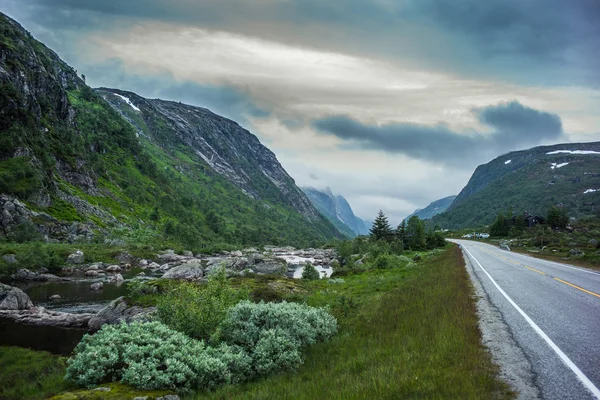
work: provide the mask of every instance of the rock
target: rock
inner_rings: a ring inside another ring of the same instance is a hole
[[[89,266],[86,270],[86,272],[89,271],[97,271],[99,270],[99,266],[97,264],[93,264]]]
[[[190,257],[194,257],[194,255],[191,251],[187,250],[184,250],[182,253],[183,256]]]
[[[170,279],[178,279],[190,281],[195,281],[203,279],[203,268],[202,264],[198,261],[191,261],[175,267],[167,271],[163,276],[163,278]]]
[[[103,282],[96,282],[90,285],[90,289],[93,291],[98,291],[103,289]]]
[[[120,274],[114,274],[116,275],[112,275],[107,278],[107,282],[112,283],[120,283],[124,281],[124,279],[122,275]]]
[[[119,297],[113,301],[89,320],[88,326],[91,331],[97,331],[105,324],[116,324],[123,321],[128,322],[150,320],[156,308],[144,308],[137,306],[130,307],[126,302],[124,297]]]
[[[333,268],[337,268],[340,267],[340,262],[336,259],[335,259],[330,262],[330,266]]]
[[[586,254],[582,251],[577,249],[571,249],[569,252],[570,255],[573,256],[578,256]]]
[[[594,248],[598,247],[599,241],[595,239],[591,239],[588,241],[588,245],[591,247],[595,247]]]
[[[231,252],[231,256],[234,257],[242,257],[243,255],[242,251],[236,250],[238,251],[235,251]]]
[[[7,264],[16,264],[17,262],[16,255],[14,254],[5,254],[7,255],[3,255],[2,258]]]
[[[9,318],[16,322],[33,325],[44,326],[51,326],[67,328],[78,328],[87,327],[89,320],[95,315],[90,313],[82,314],[74,314],[47,310],[43,307],[32,307],[26,310],[0,310],[0,317]]]
[[[161,396],[162,397],[157,397],[156,400],[180,400],[180,397],[178,395],[174,395],[170,394],[169,395]]]
[[[100,273],[96,270],[87,270],[84,275],[88,277],[97,277],[99,274]]]
[[[148,268],[153,269],[159,269],[160,267],[160,265],[159,264],[155,262],[150,262],[152,263],[148,264]]]
[[[15,274],[11,275],[11,279],[17,281],[36,281],[41,282],[56,281],[67,280],[69,279],[59,277],[55,275],[51,274],[40,274],[36,272],[33,272],[27,269],[19,269]]]
[[[120,266],[118,265],[111,265],[105,269],[107,270],[105,271],[113,273],[120,272],[122,270]]]
[[[99,387],[92,390],[94,391],[103,392],[107,392],[111,391],[111,388],[109,387]]]
[[[136,257],[135,257],[127,251],[124,251],[120,253],[114,258],[120,263],[123,264],[132,264],[136,262]]]
[[[83,252],[79,250],[76,251],[76,252],[69,255],[67,259],[67,263],[72,264],[81,264],[83,263],[85,258]]]
[[[149,263],[148,260],[144,259],[141,259],[138,264],[143,267],[148,266]]]
[[[143,277],[147,275],[143,272],[139,272],[141,273],[137,274],[138,277]]]
[[[61,299],[61,296],[57,294],[51,296],[50,295],[49,300],[56,301]]]
[[[285,275],[287,272],[287,265],[286,261],[278,258],[264,258],[260,259],[255,259],[253,264],[249,266],[258,274],[270,274]]]
[[[26,293],[24,293],[21,289],[0,283],[0,310],[26,310],[34,306]]]

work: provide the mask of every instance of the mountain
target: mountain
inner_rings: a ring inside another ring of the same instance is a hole
[[[531,149],[509,153],[478,167],[466,185],[446,212],[433,218],[437,225],[450,228],[475,227],[491,224],[498,213],[510,210],[516,214],[528,213],[546,217],[549,208],[554,205],[564,206],[569,215],[576,218],[590,216],[600,217],[600,141],[592,143],[571,143],[536,147]]]
[[[31,231],[31,224],[48,239],[65,240],[81,240],[123,238],[134,241],[176,242],[201,247],[214,242],[248,244],[273,243],[299,245],[341,236],[339,232],[317,211],[270,151],[255,136],[232,121],[200,108],[167,101],[145,99],[132,93],[111,89],[92,90],[78,74],[53,52],[37,41],[16,22],[0,13],[0,210],[0,235],[12,237]]]
[[[368,234],[370,226],[367,222],[355,216],[350,205],[344,197],[340,195],[334,195],[328,187],[323,191],[312,188],[301,188],[315,207],[341,232],[350,237]]]
[[[422,219],[430,219],[436,215],[443,213],[452,203],[457,196],[453,195],[435,201],[431,203],[423,209],[418,209],[404,219],[408,220],[411,217],[415,215]]]

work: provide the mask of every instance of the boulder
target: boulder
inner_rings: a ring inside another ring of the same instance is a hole
[[[194,260],[175,267],[167,271],[163,276],[163,278],[170,279],[178,279],[190,281],[195,281],[203,279],[204,271],[201,262]]]
[[[85,258],[84,254],[81,250],[77,250],[77,251],[69,255],[67,259],[67,263],[70,264],[81,264],[84,262]]]
[[[24,293],[21,289],[0,283],[0,310],[26,310],[34,306],[26,293]]]
[[[573,256],[578,256],[586,254],[582,251],[577,249],[571,249],[569,252],[570,255]]]
[[[87,270],[84,275],[88,277],[97,277],[99,274],[100,273],[96,270]]]
[[[128,322],[150,320],[156,308],[144,308],[137,306],[129,306],[126,302],[124,297],[119,297],[111,302],[103,309],[90,319],[88,325],[90,331],[97,331],[105,324],[117,324],[123,321]]]
[[[54,301],[60,300],[61,298],[61,296],[57,294],[51,296],[50,295],[49,300]]]
[[[3,255],[2,258],[7,264],[16,264],[17,262],[16,255],[14,254],[5,254],[7,255]]]
[[[595,239],[591,239],[588,241],[588,245],[594,248],[598,247],[599,241]]]
[[[263,258],[257,259],[255,258],[253,263],[250,266],[250,268],[259,274],[269,274],[286,275],[287,271],[287,265],[286,261],[278,258],[264,257]]]
[[[90,289],[93,291],[98,291],[103,289],[103,282],[96,282],[90,285]]]
[[[117,273],[117,274],[109,276],[106,281],[110,283],[120,283],[124,281],[124,279],[122,275]]]
[[[143,267],[148,266],[149,263],[148,260],[144,259],[141,259],[138,264]]]
[[[184,250],[182,253],[183,256],[188,257],[194,257],[194,256],[193,252],[192,252],[188,250]]]
[[[115,258],[119,263],[124,264],[132,264],[136,262],[136,257],[135,257],[127,251],[123,251],[118,254]]]
[[[118,265],[110,265],[110,266],[106,268],[106,270],[107,272],[116,273],[121,271],[122,270],[120,266]]]
[[[235,251],[231,252],[231,256],[234,257],[242,257],[243,255],[242,251],[236,250],[238,251]]]

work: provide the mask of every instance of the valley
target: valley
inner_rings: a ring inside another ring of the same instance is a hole
[[[9,15],[55,9],[42,2],[0,1],[0,399],[316,399],[464,398],[469,399],[600,399],[597,347],[600,252],[600,143],[590,108],[596,98],[578,87],[564,96],[535,87],[496,86],[506,78],[484,81],[484,75],[414,70],[420,62],[395,63],[388,48],[385,57],[346,53],[362,43],[310,47],[311,37],[344,37],[316,22],[335,11],[308,12],[310,23],[252,20],[288,14],[277,7],[254,14],[263,4],[236,4],[249,21],[235,21],[236,34],[213,4],[149,4],[143,13],[114,4],[56,4],[57,13],[31,24],[35,36]],[[314,24],[316,31],[287,47],[281,44]],[[291,26],[298,31],[274,38],[269,32]],[[413,13],[388,5],[384,15]],[[75,21],[78,29],[66,35],[58,20],[71,28]],[[563,106],[579,97],[586,99],[579,105]],[[176,12],[192,6],[185,18]],[[37,39],[41,34],[56,51]],[[460,85],[460,95],[446,96]],[[447,43],[443,48],[465,51]]]

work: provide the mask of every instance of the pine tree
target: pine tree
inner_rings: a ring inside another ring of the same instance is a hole
[[[404,250],[405,249],[407,245],[406,226],[406,221],[402,220],[401,224],[397,227],[396,233],[396,237],[398,241],[402,244],[402,249]]]
[[[552,228],[559,229],[565,229],[569,222],[569,217],[564,207],[559,207],[553,206],[548,210],[547,222]]]
[[[412,250],[425,250],[427,246],[426,239],[425,225],[418,216],[413,216],[408,220],[407,229],[407,233],[409,245]]]
[[[393,234],[387,218],[384,213],[380,210],[370,230],[370,235],[372,239],[376,241],[381,240],[390,240]]]

